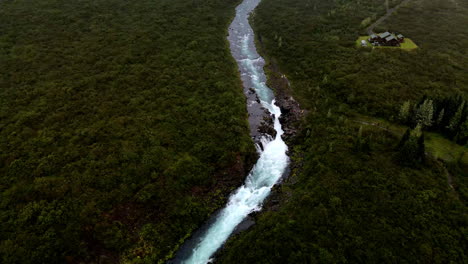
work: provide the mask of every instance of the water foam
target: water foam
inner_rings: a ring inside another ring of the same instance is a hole
[[[225,208],[221,211],[216,220],[204,235],[199,243],[193,250],[193,254],[186,260],[182,263],[193,264],[204,264],[209,262],[211,257],[216,251],[225,242],[239,223],[252,212],[260,210],[263,201],[267,197],[275,183],[281,178],[288,164],[287,147],[281,137],[283,133],[278,117],[281,115],[280,109],[272,102],[270,105],[270,110],[274,115],[274,127],[278,134],[275,139],[265,144],[259,159],[250,173],[247,178],[244,185],[239,188],[229,199],[228,203]]]
[[[244,0],[236,9],[236,16],[230,27],[230,33],[231,51],[238,64],[245,87],[254,89],[258,96],[263,107],[270,112],[274,121],[274,128],[277,133],[274,139],[268,136],[263,137],[261,141],[263,148],[256,146],[261,156],[247,177],[243,186],[237,189],[230,197],[226,207],[221,210],[216,219],[206,231],[193,249],[190,257],[180,262],[190,264],[204,264],[210,262],[212,256],[228,238],[239,224],[251,213],[260,210],[263,202],[270,192],[272,187],[280,180],[288,164],[287,146],[281,137],[283,133],[279,119],[281,112],[279,107],[275,105],[274,94],[266,85],[266,77],[263,70],[264,60],[256,51],[253,39],[253,31],[248,22],[249,13],[259,4],[260,0]]]

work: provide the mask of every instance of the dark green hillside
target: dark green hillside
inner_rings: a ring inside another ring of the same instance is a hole
[[[116,261],[120,257],[129,260],[145,259],[147,264],[165,258],[180,240],[200,224],[223,200],[224,195],[241,181],[255,157],[255,150],[248,134],[245,104],[236,66],[230,55],[225,35],[238,0],[186,1],[182,0],[136,1],[109,0],[53,1],[6,0],[0,3],[0,263],[46,263]]]
[[[468,37],[468,28],[463,26],[468,23],[468,7],[466,1],[457,1],[457,6],[450,1],[432,1],[427,0],[411,1],[397,12],[395,17],[391,16],[390,25],[381,25],[379,30],[391,30],[401,32],[416,42],[420,49],[410,52],[399,50],[355,50],[355,40],[365,33],[366,19],[377,18],[385,13],[384,0],[374,1],[367,0],[355,1],[334,1],[266,0],[260,4],[254,20],[257,34],[271,58],[276,59],[287,76],[295,81],[294,93],[304,106],[310,107],[312,99],[319,88],[325,90],[327,96],[334,97],[365,113],[390,118],[398,111],[399,104],[407,100],[419,101],[424,95],[439,96],[443,95],[468,94],[468,80],[466,74],[468,59],[466,52]],[[270,14],[275,14],[273,19]]]
[[[429,159],[425,165],[412,164],[405,167],[398,162],[401,152],[396,149],[400,138],[379,128],[361,127],[342,111],[327,117],[327,108],[319,108],[315,114],[309,115],[304,133],[299,136],[300,146],[296,146],[296,163],[304,164],[302,170],[293,172],[288,181],[278,188],[275,200],[282,200],[279,209],[262,213],[257,218],[257,224],[249,230],[231,239],[217,263],[465,263],[468,259],[466,234],[468,219],[467,208],[447,185],[443,166]]]
[[[447,63],[446,67],[439,68],[441,72],[448,71],[453,71],[455,85],[452,85],[461,91],[466,95],[468,91],[468,76],[465,71],[468,67],[468,56],[467,52],[468,40],[468,27],[462,26],[468,24],[468,4],[466,1],[456,0],[447,1],[437,0],[433,1],[423,0],[413,0],[408,4],[403,6],[383,24],[376,30],[390,30],[403,32],[417,42],[421,49],[427,50],[427,53],[432,53]]]
[[[265,212],[258,215],[255,227],[230,239],[218,260],[222,263],[467,263],[468,257],[466,191],[467,167],[454,161],[447,164],[427,153],[426,142],[434,143],[435,133],[428,134],[420,131],[421,125],[404,134],[398,132],[396,122],[409,125],[435,123],[431,130],[456,142],[464,135],[466,120],[466,97],[468,93],[467,56],[467,41],[468,7],[466,1],[411,1],[380,29],[398,31],[413,39],[420,48],[412,52],[383,49],[368,50],[355,48],[355,38],[365,33],[366,26],[385,12],[384,1],[359,0],[343,1],[309,0],[264,0],[257,9],[253,21],[264,54],[285,73],[292,84],[292,93],[309,113],[302,124],[302,130],[294,141],[294,160],[296,168],[286,183],[278,187]],[[401,122],[400,111],[405,101],[411,102],[406,122]],[[448,113],[438,124],[439,107],[446,107]],[[457,131],[446,131],[451,129],[452,120],[456,120]]]

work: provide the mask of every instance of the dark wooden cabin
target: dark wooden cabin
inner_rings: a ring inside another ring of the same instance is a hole
[[[404,40],[404,39],[403,35],[399,34],[398,36],[389,32],[383,32],[385,33],[375,34],[371,34],[368,39],[370,43],[375,46],[400,46],[400,45]]]

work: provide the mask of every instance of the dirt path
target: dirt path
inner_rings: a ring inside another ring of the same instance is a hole
[[[405,4],[411,0],[403,0],[402,2],[393,8],[389,9],[387,7],[387,13],[372,24],[367,28],[367,32],[369,35],[374,34],[376,33],[373,31],[375,27],[382,23],[385,20],[401,6],[404,4]]]
[[[353,122],[366,125],[377,127],[381,129],[391,133],[394,134],[401,135],[395,131],[391,130],[387,127],[384,127],[382,126],[378,123],[374,123],[358,120],[353,120]]]

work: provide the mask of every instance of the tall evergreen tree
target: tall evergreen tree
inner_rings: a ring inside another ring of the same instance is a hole
[[[421,134],[418,139],[417,144],[418,147],[417,152],[417,158],[419,162],[424,162],[425,160],[425,144],[424,133],[421,133]]]
[[[461,122],[464,108],[465,106],[465,101],[462,101],[453,117],[451,119],[448,126],[447,127],[451,132],[455,134]]]
[[[458,144],[465,145],[468,143],[468,115],[465,119],[465,121],[460,125],[457,133],[454,139]]]
[[[425,158],[425,151],[424,136],[421,130],[421,125],[420,124],[413,130],[407,129],[405,133],[399,143],[397,148],[398,152],[397,158],[400,163],[407,166],[410,166],[424,162]]]
[[[426,99],[418,108],[416,112],[416,124],[421,124],[423,128],[429,127],[432,126],[433,120],[433,111],[434,113],[433,101],[429,99]]]
[[[397,149],[401,149],[401,148],[405,143],[406,142],[409,140],[411,132],[412,131],[408,128],[402,137],[400,141],[397,146]]]
[[[438,117],[437,118],[436,125],[439,126],[441,125],[444,117],[445,111],[444,107],[439,113]]]
[[[400,121],[405,124],[409,121],[408,120],[410,112],[410,101],[405,101],[401,107],[400,109],[399,116]]]

